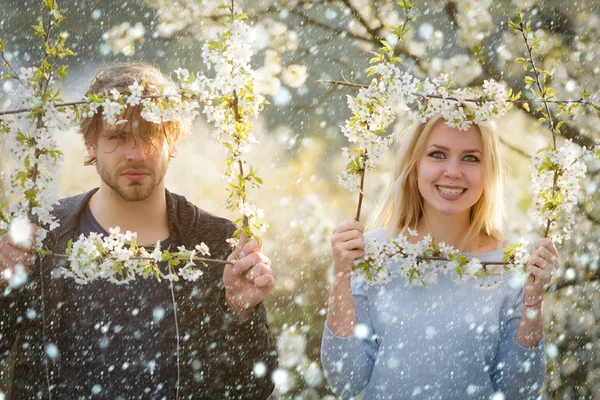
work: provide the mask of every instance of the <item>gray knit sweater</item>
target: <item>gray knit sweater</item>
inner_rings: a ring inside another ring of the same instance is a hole
[[[178,318],[181,341],[181,369],[180,398],[267,398],[274,388],[269,377],[277,365],[277,353],[266,322],[266,314],[263,304],[257,306],[251,318],[239,323],[229,311],[226,304],[222,279],[223,267],[213,265],[208,268],[203,276],[196,282],[179,282],[176,286]],[[19,288],[6,290],[0,297],[0,362],[4,363],[14,346],[16,355],[10,398],[68,398],[70,393],[61,371],[60,349],[70,338],[65,335],[65,324],[78,316],[61,313],[65,294],[64,279],[58,269],[65,260],[55,257],[43,257],[33,266],[28,282]],[[231,222],[201,210],[179,195],[166,191],[170,237],[173,245],[191,248],[203,241],[208,245],[214,258],[225,259],[229,252],[226,242],[235,228]],[[76,233],[80,218],[90,198],[97,189],[80,195],[62,199],[53,211],[61,226],[50,232],[44,245],[55,253],[64,253],[67,243]],[[253,373],[255,363],[263,363],[267,368],[266,374],[256,377]],[[144,396],[140,387],[140,398]]]

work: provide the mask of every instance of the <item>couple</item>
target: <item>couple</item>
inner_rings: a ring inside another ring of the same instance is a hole
[[[363,391],[364,398],[488,398],[495,393],[507,399],[533,397],[545,379],[541,308],[545,287],[557,265],[558,254],[549,239],[538,242],[528,268],[533,278],[516,290],[504,284],[493,291],[478,292],[467,286],[449,286],[442,278],[439,285],[425,288],[400,288],[399,279],[384,287],[370,288],[350,280],[347,273],[352,263],[364,254],[363,226],[352,221],[337,228],[332,239],[335,273],[321,355],[325,373],[333,390],[346,399]],[[198,281],[174,284],[181,349],[181,398],[267,398],[273,390],[271,374],[277,365],[277,353],[269,333],[262,301],[274,286],[273,273],[259,243],[242,241],[231,255],[225,241],[235,229],[232,223],[198,209],[181,196],[165,191],[163,178],[176,145],[185,130],[178,122],[151,125],[134,113],[125,126],[110,126],[97,114],[80,122],[90,164],[95,164],[102,181],[99,189],[63,200],[54,209],[61,226],[50,233],[44,245],[56,253],[63,253],[68,239],[93,232],[106,234],[109,226],[138,232],[138,244],[151,244],[160,239],[164,246],[192,248],[203,241],[210,247],[212,257],[238,261],[223,268],[211,266]],[[47,256],[34,264],[27,284],[11,291],[3,281],[0,302],[0,360],[5,363],[9,355],[15,356],[11,398],[173,398],[177,365],[175,319],[169,286],[149,279],[122,288],[101,280],[82,287],[53,273],[58,262]],[[399,151],[395,178],[374,226],[382,228],[370,233],[377,241],[415,227],[420,238],[430,233],[438,240],[481,256],[498,257],[505,240],[497,216],[500,174],[495,133],[475,126],[466,132],[455,131],[436,119],[417,125]],[[147,92],[155,93],[173,84],[156,69],[145,64],[127,64],[104,68],[95,76],[88,93],[98,93],[115,88],[122,90],[135,82],[145,82]],[[30,246],[0,238],[0,269],[7,270],[18,264],[30,265]]]

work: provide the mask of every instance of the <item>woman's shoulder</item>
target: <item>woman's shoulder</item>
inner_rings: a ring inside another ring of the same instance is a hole
[[[389,232],[384,228],[375,228],[377,229],[370,230],[365,232],[364,235],[365,240],[375,240],[381,242],[387,241],[389,238]]]

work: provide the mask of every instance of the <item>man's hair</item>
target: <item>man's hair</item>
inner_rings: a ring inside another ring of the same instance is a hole
[[[177,86],[157,68],[145,63],[124,63],[111,65],[102,68],[95,74],[85,95],[94,94],[101,95],[113,89],[126,94],[131,91],[127,88],[136,82],[144,87],[142,95],[155,95],[165,91],[173,93]],[[170,157],[174,156],[177,143],[191,130],[188,122],[176,119],[158,124],[145,120],[141,115],[143,104],[135,106],[128,106],[124,112],[124,118],[129,122],[119,125],[120,130],[131,130],[134,123],[138,129],[140,139],[154,146],[164,139],[168,145]],[[98,111],[91,117],[82,117],[79,126],[85,145],[96,144],[99,135],[103,128],[103,108],[98,106]],[[85,160],[84,165],[93,165],[96,161],[94,157],[89,157]]]

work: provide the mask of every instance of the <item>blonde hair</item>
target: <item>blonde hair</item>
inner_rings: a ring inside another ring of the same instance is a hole
[[[142,95],[158,95],[166,89],[176,89],[176,85],[157,68],[145,63],[121,63],[107,66],[99,70],[93,78],[86,94],[96,94],[101,95],[114,88],[123,94],[129,92],[128,87],[134,83],[143,84],[144,88]],[[164,139],[169,147],[170,158],[174,156],[177,143],[191,130],[188,122],[180,120],[167,121],[158,124],[147,121],[141,117],[142,104],[135,106],[129,106],[122,117],[130,121],[126,124],[120,125],[120,129],[132,128],[132,124],[137,124],[139,135],[141,140],[154,146],[160,141]],[[103,128],[102,107],[99,107],[97,112],[91,117],[82,117],[79,126],[85,145],[95,144]],[[85,160],[84,165],[93,165],[96,161],[94,157],[89,157]]]
[[[399,143],[396,155],[393,177],[393,181],[367,224],[368,230],[381,227],[387,229],[391,236],[395,236],[409,228],[415,229],[423,214],[423,199],[418,188],[417,179],[417,164],[423,153],[430,133],[437,122],[442,120],[442,116],[435,116],[424,123],[418,122],[413,125],[395,142]],[[483,153],[482,157],[484,184],[482,195],[470,209],[470,226],[465,236],[460,242],[461,247],[470,242],[476,250],[479,238],[482,234],[495,240],[504,240],[504,213],[502,169],[500,159],[496,125],[492,122],[484,126],[477,125],[483,142]]]

